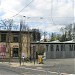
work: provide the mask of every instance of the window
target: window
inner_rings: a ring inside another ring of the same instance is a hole
[[[13,42],[18,42],[18,36],[19,35],[15,34],[13,36]]]
[[[6,42],[6,34],[1,34],[1,42]]]

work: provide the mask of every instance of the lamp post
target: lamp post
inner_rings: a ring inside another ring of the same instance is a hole
[[[22,38],[22,32],[26,29],[25,24],[25,20],[22,19],[20,22],[20,26],[19,39],[19,58],[20,66],[21,66],[22,54],[22,41],[23,43]],[[24,16],[22,17],[26,18],[26,16]]]
[[[27,43],[26,41],[27,45],[27,48],[26,46],[27,50],[27,58],[28,56],[28,50],[29,46],[28,48],[29,42],[29,29],[30,28],[26,27],[25,21],[26,23],[26,16],[23,16],[24,20],[23,18],[23,27],[26,32],[27,30]]]
[[[26,16],[23,16],[23,29],[22,27],[23,31],[27,31],[27,43],[26,41],[27,45],[26,47],[27,51],[27,58],[28,56],[28,51],[29,39],[29,30],[27,26],[26,28],[26,22],[25,24],[26,20]]]

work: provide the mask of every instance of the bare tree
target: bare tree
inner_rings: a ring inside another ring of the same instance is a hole
[[[46,35],[47,37],[47,32],[45,30],[43,34],[44,34],[44,42],[47,42]]]

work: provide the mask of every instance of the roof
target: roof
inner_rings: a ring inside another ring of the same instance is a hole
[[[65,41],[65,43],[73,43],[75,41],[71,40],[69,41]]]
[[[31,44],[75,44],[75,42],[73,40],[62,42],[61,42],[58,40],[50,42],[31,42]]]
[[[54,40],[56,41],[50,41],[56,43],[57,41],[57,43],[61,41],[58,40]]]
[[[7,30],[0,30],[1,33],[8,33],[9,31]],[[11,33],[18,33],[21,31],[14,31],[10,31]],[[25,33],[28,33],[28,31],[22,31],[21,32]],[[29,31],[29,33],[32,33],[34,31]]]

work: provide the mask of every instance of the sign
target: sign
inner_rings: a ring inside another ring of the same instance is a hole
[[[14,48],[18,48],[20,46],[16,45],[13,45]]]
[[[22,58],[24,58],[24,53],[22,53]]]

